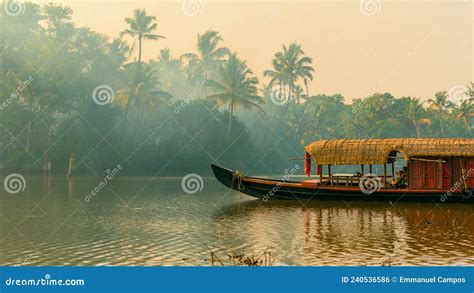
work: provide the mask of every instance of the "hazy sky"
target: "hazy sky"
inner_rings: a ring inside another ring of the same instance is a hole
[[[74,22],[110,36],[115,36],[126,27],[124,18],[132,15],[134,8],[145,8],[149,14],[157,17],[158,28],[157,33],[166,36],[165,40],[146,42],[144,46],[144,57],[156,59],[159,49],[169,47],[175,57],[194,51],[197,35],[209,29],[217,30],[224,36],[224,45],[237,52],[241,59],[245,59],[259,79],[266,82],[262,75],[263,71],[271,66],[272,55],[285,44],[295,41],[301,44],[306,54],[314,58],[315,77],[310,87],[311,94],[324,93],[328,94],[341,93],[349,100],[368,95],[374,92],[390,92],[397,96],[408,95],[429,98],[438,90],[446,90],[473,80],[473,6],[471,1],[379,1],[375,0],[353,1],[202,1],[195,0],[173,1],[54,1],[71,6],[74,11]]]

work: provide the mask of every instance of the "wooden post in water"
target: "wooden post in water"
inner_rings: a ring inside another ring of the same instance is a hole
[[[44,151],[43,160],[43,176],[50,176],[51,170],[51,162],[49,161],[47,151]]]
[[[75,169],[75,156],[74,152],[71,152],[69,160],[68,175],[67,175],[69,179],[72,176]]]

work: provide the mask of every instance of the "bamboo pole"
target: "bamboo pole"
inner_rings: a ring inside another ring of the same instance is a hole
[[[394,172],[395,168],[394,165],[394,161],[392,161],[391,164],[391,174],[392,178],[391,176],[392,180],[395,176]]]
[[[320,186],[322,186],[323,182],[323,165],[318,165],[317,167],[317,171],[319,168],[320,174],[319,173],[320,178]]]
[[[328,176],[330,181],[330,185],[333,185],[331,173],[331,165],[328,165]]]

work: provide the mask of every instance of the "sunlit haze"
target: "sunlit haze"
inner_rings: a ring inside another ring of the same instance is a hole
[[[247,1],[232,2],[228,1],[195,1],[197,12],[188,15],[183,12],[184,1],[55,1],[69,6],[74,10],[73,22],[113,37],[126,28],[124,18],[132,15],[133,10],[138,7],[145,8],[149,14],[157,17],[158,28],[157,33],[167,38],[156,42],[145,42],[144,47],[144,59],[156,58],[159,49],[169,47],[175,58],[187,52],[194,52],[197,35],[211,29],[219,31],[224,37],[224,44],[245,60],[262,82],[268,82],[263,76],[263,71],[271,66],[271,60],[275,52],[281,49],[281,45],[296,41],[301,44],[306,54],[313,58],[316,71],[314,80],[310,85],[311,94],[343,94],[347,101],[369,95],[375,92],[389,92],[397,96],[411,95],[425,99],[432,97],[436,91],[449,89],[457,85],[463,85],[472,80],[473,56],[472,44],[473,36],[473,18],[472,3],[467,1],[413,1],[382,1],[375,15],[362,14],[359,1],[257,1],[253,2]]]

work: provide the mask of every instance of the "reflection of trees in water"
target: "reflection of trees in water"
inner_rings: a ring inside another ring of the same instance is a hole
[[[379,210],[373,210],[362,208],[334,207],[336,208],[312,209],[307,212],[305,223],[305,238],[303,250],[305,254],[318,255],[323,255],[326,262],[331,263],[331,260],[336,260],[341,257],[345,257],[349,259],[379,259],[387,254],[400,254],[406,245],[404,242],[405,237],[403,229],[399,229],[396,227],[404,227],[403,219],[398,215],[391,211],[384,212]]]
[[[438,259],[445,257],[450,257],[463,264],[474,264],[474,252],[471,247],[474,242],[474,218],[472,217],[474,210],[472,206],[468,205],[444,205],[436,206],[432,205],[429,209],[413,209],[403,208],[399,209],[399,213],[407,220],[410,239],[408,241],[411,251],[421,254],[423,253]]]
[[[347,205],[343,202],[305,202],[306,208],[297,202],[282,202],[266,203],[258,201],[250,201],[238,205],[228,206],[223,212],[216,216],[215,235],[220,235],[219,242],[224,247],[243,247],[259,249],[276,246],[276,258],[296,264],[319,265],[355,264],[360,265],[447,264],[454,262],[461,264],[467,264],[474,254],[469,248],[469,243],[473,244],[474,221],[471,217],[474,209],[469,205],[451,205],[437,206],[433,204],[398,203],[392,207],[389,203],[354,202]]]

